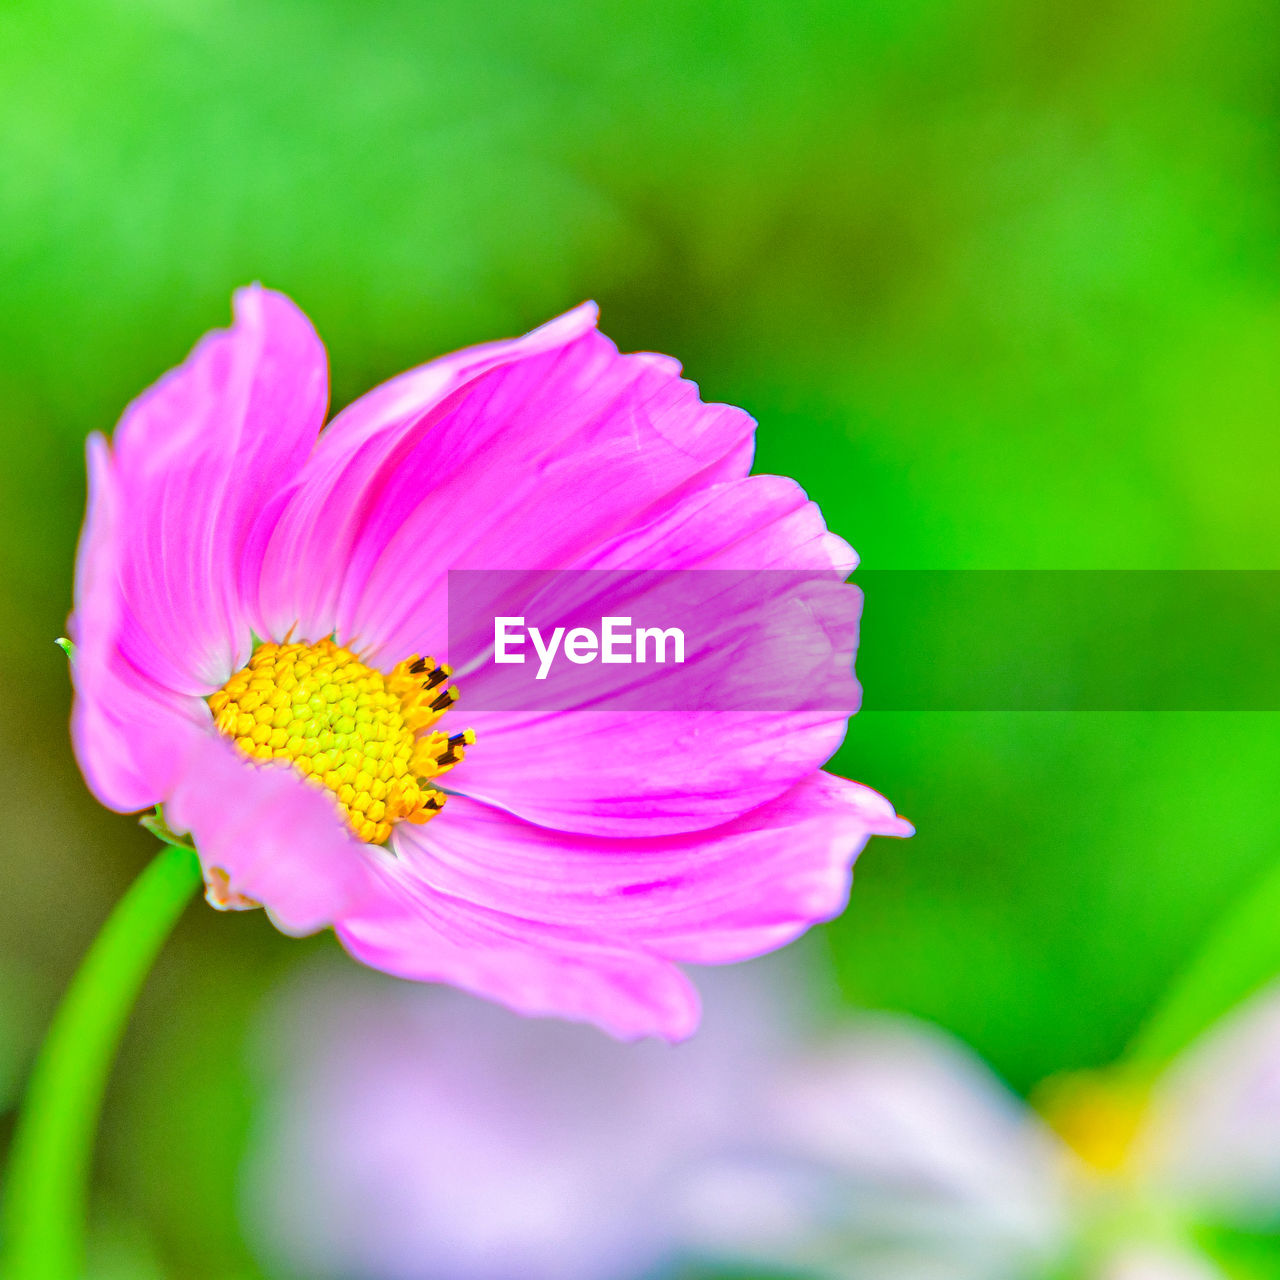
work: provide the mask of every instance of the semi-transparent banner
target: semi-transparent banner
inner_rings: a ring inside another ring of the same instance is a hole
[[[466,701],[476,709],[551,710],[592,705],[600,709],[673,710],[838,711],[940,711],[1071,710],[1280,711],[1280,571],[860,571],[848,586],[835,574],[812,571],[452,571],[449,576],[449,661],[465,680]]]
[[[860,703],[854,668],[862,592],[835,572],[810,570],[572,571],[453,571],[449,573],[449,658],[471,709],[533,711],[590,707],[596,710],[676,711],[831,712],[850,714]]]

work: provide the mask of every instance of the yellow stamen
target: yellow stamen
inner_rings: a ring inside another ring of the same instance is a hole
[[[1127,1167],[1143,1123],[1148,1091],[1142,1084],[1121,1074],[1100,1072],[1076,1072],[1053,1077],[1039,1086],[1032,1100],[1050,1126],[1076,1155],[1095,1173],[1111,1176],[1123,1173]]]
[[[327,639],[315,644],[260,644],[246,665],[208,699],[216,727],[252,760],[288,760],[308,781],[331,792],[356,836],[369,843],[384,843],[396,821],[426,822],[443,807],[446,794],[426,784],[458,764],[476,737],[471,730],[449,736],[432,728],[458,697],[457,687],[449,684],[450,669],[413,655],[385,675],[361,662],[348,650]]]

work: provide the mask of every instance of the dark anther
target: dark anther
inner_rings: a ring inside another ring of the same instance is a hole
[[[443,711],[452,705],[457,699],[457,694],[455,689],[451,686],[439,694],[429,705],[431,710],[436,711]]]

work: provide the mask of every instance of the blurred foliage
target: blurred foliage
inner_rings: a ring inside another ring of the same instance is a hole
[[[290,292],[312,316],[332,352],[336,403],[412,363],[464,343],[518,332],[591,295],[621,346],[675,352],[709,395],[747,405],[761,420],[759,468],[796,475],[873,568],[1275,568],[1280,539],[1280,307],[1277,10],[1261,1],[769,0],[546,5],[262,0],[9,1],[0,17],[0,442],[4,705],[1,963],[27,973],[37,1021],[151,841],[88,799],[66,746],[67,674],[51,639],[62,630],[83,496],[82,440],[227,315],[231,288],[255,277]],[[1279,737],[1272,714],[871,713],[856,719],[836,767],[882,789],[920,829],[910,844],[874,842],[860,866],[852,910],[822,935],[849,1001],[909,1009],[961,1033],[1015,1084],[1115,1057],[1215,918],[1277,858]],[[253,1275],[236,1230],[235,1161],[252,1112],[241,1038],[259,994],[311,944],[280,939],[264,920],[193,912],[148,992],[108,1101],[100,1195],[119,1220],[110,1256],[162,1257],[169,1276]]]
[[[1221,1229],[1203,1231],[1197,1243],[1211,1257],[1224,1268],[1230,1280],[1280,1280],[1280,1250],[1276,1235],[1262,1235]]]

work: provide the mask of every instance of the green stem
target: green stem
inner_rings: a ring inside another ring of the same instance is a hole
[[[83,1241],[88,1177],[94,1132],[109,1070],[134,1001],[164,941],[202,880],[197,859],[191,848],[171,843],[152,860],[114,909],[92,945],[63,1000],[32,1071],[23,1108],[14,1137],[4,1202],[2,1275],[5,1280],[75,1280],[83,1274]]]
[[[1124,1061],[1139,1072],[1150,1074],[1158,1070],[1226,1013],[1280,975],[1280,867],[1273,868],[1222,918],[1164,996],[1131,1045]]]

